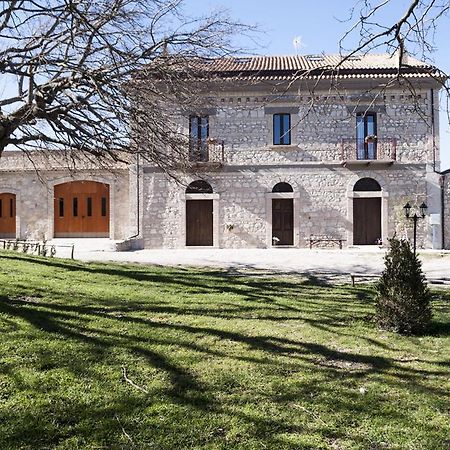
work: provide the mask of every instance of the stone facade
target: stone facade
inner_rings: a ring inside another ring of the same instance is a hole
[[[123,239],[129,236],[135,228],[134,213],[134,204],[130,202],[130,190],[134,189],[129,168],[101,169],[81,160],[75,167],[68,167],[60,159],[44,153],[31,155],[32,160],[22,153],[6,151],[0,159],[0,194],[6,192],[16,194],[16,239],[48,240],[53,238],[54,202],[54,186],[61,183],[82,180],[95,181],[108,184],[110,188],[110,238],[115,239]]]
[[[216,99],[216,108],[210,109],[210,136],[224,141],[224,162],[222,168],[208,171],[208,164],[203,165],[201,172],[179,176],[178,183],[166,178],[151,166],[143,169],[143,236],[146,247],[183,247],[186,243],[186,186],[195,179],[203,179],[210,183],[214,193],[215,217],[218,222],[214,229],[214,245],[223,248],[272,247],[271,222],[271,210],[272,188],[279,182],[287,182],[293,187],[293,193],[278,196],[294,199],[294,247],[308,246],[310,235],[326,235],[345,239],[348,246],[353,244],[353,185],[361,178],[374,178],[383,190],[378,194],[382,199],[382,238],[384,243],[394,234],[412,238],[412,222],[404,217],[403,207],[408,201],[414,205],[424,202],[428,204],[430,214],[440,214],[438,165],[439,151],[436,127],[433,132],[431,112],[438,99],[436,89],[419,90],[414,100],[411,94],[398,88],[385,91],[383,96],[374,96],[362,100],[359,91],[348,88],[346,97],[331,96],[324,92],[315,92],[313,108],[309,108],[311,97],[286,93],[271,96],[248,91],[233,92]],[[349,146],[354,152],[356,112],[376,110],[379,147],[385,143],[395,147],[395,161],[373,164],[344,163],[343,147]],[[272,119],[274,112],[291,112],[291,146],[272,146]],[[419,222],[418,243],[420,247],[440,248],[441,230],[424,220]],[[188,130],[188,116],[179,116],[179,123]]]
[[[386,210],[383,227],[384,238],[391,237],[395,231],[400,236],[412,237],[411,225],[403,216],[403,205],[413,198],[417,204],[426,201],[427,181],[424,175],[424,167],[405,170],[391,168],[386,170],[355,170],[339,167],[312,166],[305,168],[245,169],[217,174],[202,174],[203,179],[210,183],[218,197],[218,227],[217,246],[223,248],[268,247],[272,245],[270,230],[271,220],[270,201],[273,197],[272,187],[279,182],[287,182],[293,187],[294,193],[285,197],[294,199],[294,222],[295,228],[294,245],[300,247],[309,245],[309,235],[325,235],[339,237],[351,242],[353,232],[351,215],[353,187],[358,179],[368,177],[378,180],[383,189],[383,206]],[[153,248],[164,247],[185,247],[185,186],[196,178],[187,178],[181,184],[154,173],[144,173],[144,231],[145,247]],[[425,228],[425,223],[420,223],[418,244],[429,248],[432,244]]]
[[[295,82],[278,74],[279,68],[266,71],[267,79],[260,81],[259,72],[247,82],[225,81],[215,92],[211,89],[204,93],[204,107],[189,111],[173,109],[175,126],[189,136],[189,115],[207,115],[209,119],[209,138],[216,143],[224,143],[208,156],[209,160],[192,164],[190,170],[166,175],[157,167],[136,161],[126,166],[99,167],[86,160],[79,160],[76,169],[62,162],[57,152],[33,154],[33,165],[26,156],[16,152],[4,152],[0,160],[0,192],[17,194],[16,238],[53,239],[54,207],[54,185],[76,180],[98,181],[110,185],[110,238],[118,240],[137,238],[147,248],[181,248],[187,245],[187,202],[191,200],[209,200],[212,204],[212,240],[208,245],[224,248],[265,248],[275,245],[273,230],[273,208],[279,201],[288,200],[292,208],[292,247],[308,247],[311,236],[324,236],[343,240],[345,245],[355,245],[355,209],[362,199],[376,199],[381,224],[380,239],[384,245],[392,235],[412,238],[412,221],[405,218],[403,207],[409,201],[415,208],[424,201],[428,206],[428,217],[418,223],[418,247],[435,248],[450,247],[450,175],[439,175],[438,83],[425,72],[410,79],[415,95],[407,85],[395,82],[396,64],[386,70],[383,58],[371,58],[375,66],[365,73],[364,61],[354,71],[350,62],[347,78],[314,81],[314,89],[302,80]],[[376,117],[377,156],[369,159],[359,158],[356,143],[357,115],[369,113]],[[290,145],[274,145],[274,114],[290,114]],[[207,181],[213,193],[186,193],[187,185],[196,180]],[[379,189],[372,191],[354,191],[355,183],[364,178],[374,179]],[[276,183],[288,183],[293,192],[273,192]],[[417,72],[424,65],[416,61]]]

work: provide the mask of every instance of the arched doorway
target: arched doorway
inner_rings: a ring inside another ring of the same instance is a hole
[[[208,198],[204,198],[205,194],[213,194],[213,189],[205,180],[197,180],[189,184],[186,190],[186,194],[190,194],[186,202],[186,246],[213,246],[213,199]]]
[[[355,183],[353,190],[359,196],[353,198],[353,245],[373,245],[381,243],[382,236],[381,215],[381,194],[381,186],[377,181],[371,178],[362,178]]]
[[[110,188],[108,184],[92,181],[83,180],[64,183],[54,186],[54,237],[109,237],[110,209]]]
[[[16,195],[11,193],[0,193],[0,238],[16,238]]]
[[[272,198],[272,245],[294,245],[294,215],[293,198]],[[293,193],[293,189],[291,185],[285,182],[280,182],[275,185],[272,190],[272,193]]]

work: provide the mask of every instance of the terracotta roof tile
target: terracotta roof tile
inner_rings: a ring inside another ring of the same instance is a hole
[[[398,69],[398,57],[387,54],[365,54],[367,55],[352,56],[347,59],[340,55],[303,55],[281,56],[259,56],[236,58],[221,58],[209,61],[207,64],[201,63],[201,68],[227,78],[238,76],[242,79],[247,77],[264,79],[285,78],[299,72],[306,72],[309,76],[337,75],[345,77],[366,76],[378,76],[395,75]],[[404,59],[401,69],[403,73],[434,75],[439,74],[439,70],[429,64],[407,55]]]

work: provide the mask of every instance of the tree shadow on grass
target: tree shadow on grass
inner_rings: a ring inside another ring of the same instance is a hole
[[[309,410],[335,410],[336,415],[346,418],[356,414],[384,415],[391,420],[406,420],[408,411],[387,409],[390,400],[375,392],[368,401],[361,400],[352,384],[373,377],[386,377],[385,383],[397,390],[406,388],[433,396],[446,396],[445,390],[430,386],[426,381],[427,376],[445,376],[448,372],[446,362],[442,361],[442,370],[421,369],[409,366],[394,357],[336,348],[333,344],[277,335],[269,326],[266,330],[256,327],[259,321],[270,321],[275,326],[297,320],[317,329],[335,333],[348,324],[336,324],[340,315],[349,315],[349,306],[356,303],[357,318],[361,317],[370,298],[366,290],[352,289],[349,295],[339,300],[339,289],[327,288],[287,281],[259,280],[228,276],[212,271],[200,271],[186,278],[186,270],[173,269],[166,274],[149,273],[147,269],[139,275],[139,281],[162,287],[169,284],[172,289],[199,288],[207,293],[234,293],[237,301],[204,300],[194,304],[169,305],[165,300],[148,302],[145,298],[131,302],[119,297],[98,298],[82,297],[83,301],[71,298],[68,304],[56,291],[44,293],[38,299],[4,296],[0,298],[0,311],[9,323],[8,333],[14,332],[11,321],[24,321],[33,327],[35,336],[44,336],[53,341],[70,342],[81,345],[86,361],[69,360],[58,363],[69,368],[77,375],[101,378],[101,373],[86,366],[102,361],[117,368],[117,383],[121,385],[120,392],[109,405],[91,405],[85,414],[94,424],[78,428],[86,440],[94,432],[109,445],[124,434],[115,417],[118,413],[128,429],[142,433],[137,419],[145,408],[157,402],[181,405],[189,417],[214,414],[224,418],[237,418],[246,424],[248,436],[260,444],[269,442],[272,448],[291,448],[279,437],[283,434],[319,433],[329,439],[349,439],[367,449],[371,443],[370,438],[352,435],[352,428],[342,427],[336,432],[336,424],[326,425],[310,415]],[[243,362],[251,365],[256,377],[268,378],[267,393],[255,392],[245,401],[255,403],[255,413],[249,412],[243,400],[225,401],[226,391],[219,380],[213,385],[192,367],[191,361],[212,357],[223,362],[224,371]],[[165,375],[167,380],[163,389],[152,395],[137,391],[120,381],[120,363],[110,355],[122,349],[130,365],[136,364],[136,358],[144,360],[148,366]],[[56,430],[46,438],[40,437],[42,446],[56,445],[66,434],[73,435],[73,420],[66,425],[64,417],[74,415],[78,423],[83,415],[82,400],[64,406],[58,414],[63,432]],[[26,438],[19,429],[27,429],[26,418],[20,418],[20,411],[12,411],[8,421],[16,417],[15,438],[31,445],[39,437],[38,422]],[[270,417],[259,407],[255,394],[263,404],[281,404],[279,417]],[[286,412],[305,407],[303,425],[294,422]],[[173,423],[164,428],[164,433],[175,434],[178,426],[186,432],[190,426]],[[270,390],[273,377],[282,373],[284,367],[289,375],[281,377],[276,392]],[[20,370],[20,366],[9,366],[3,372],[12,376]],[[49,406],[36,412],[46,424]],[[233,319],[244,321],[248,327],[231,327]],[[288,385],[289,378],[297,376],[302,380],[299,384]],[[298,301],[283,301],[284,296],[294,296]],[[113,276],[123,276],[122,270],[113,270]],[[334,391],[336,381],[340,383],[339,396]],[[98,273],[95,265],[84,272]],[[178,349],[188,352],[186,356],[177,356]],[[210,437],[216,444],[220,443],[220,437]],[[252,316],[252,308],[262,308]],[[309,379],[305,376],[306,372],[315,374]],[[198,322],[194,319],[202,316],[206,319]],[[133,270],[126,268],[125,277]],[[158,435],[159,442],[163,442],[164,436]],[[359,340],[371,339],[360,335]]]

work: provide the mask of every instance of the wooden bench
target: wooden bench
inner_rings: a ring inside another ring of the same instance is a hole
[[[350,275],[352,286],[355,286],[356,279],[358,278],[365,279],[380,278],[382,274],[375,274],[355,273],[350,273]],[[450,286],[450,278],[426,278],[427,283],[437,285],[446,286]]]
[[[325,246],[329,246],[330,243],[332,247],[334,244],[338,244],[340,249],[344,248],[343,247],[343,242],[347,241],[345,239],[332,236],[322,235],[310,235],[309,240],[309,248],[312,249],[314,245],[325,243]]]
[[[381,276],[381,274],[375,274],[357,273],[351,273],[350,275],[352,286],[355,286],[355,280],[358,278],[370,278],[368,279],[375,278],[380,278]]]

